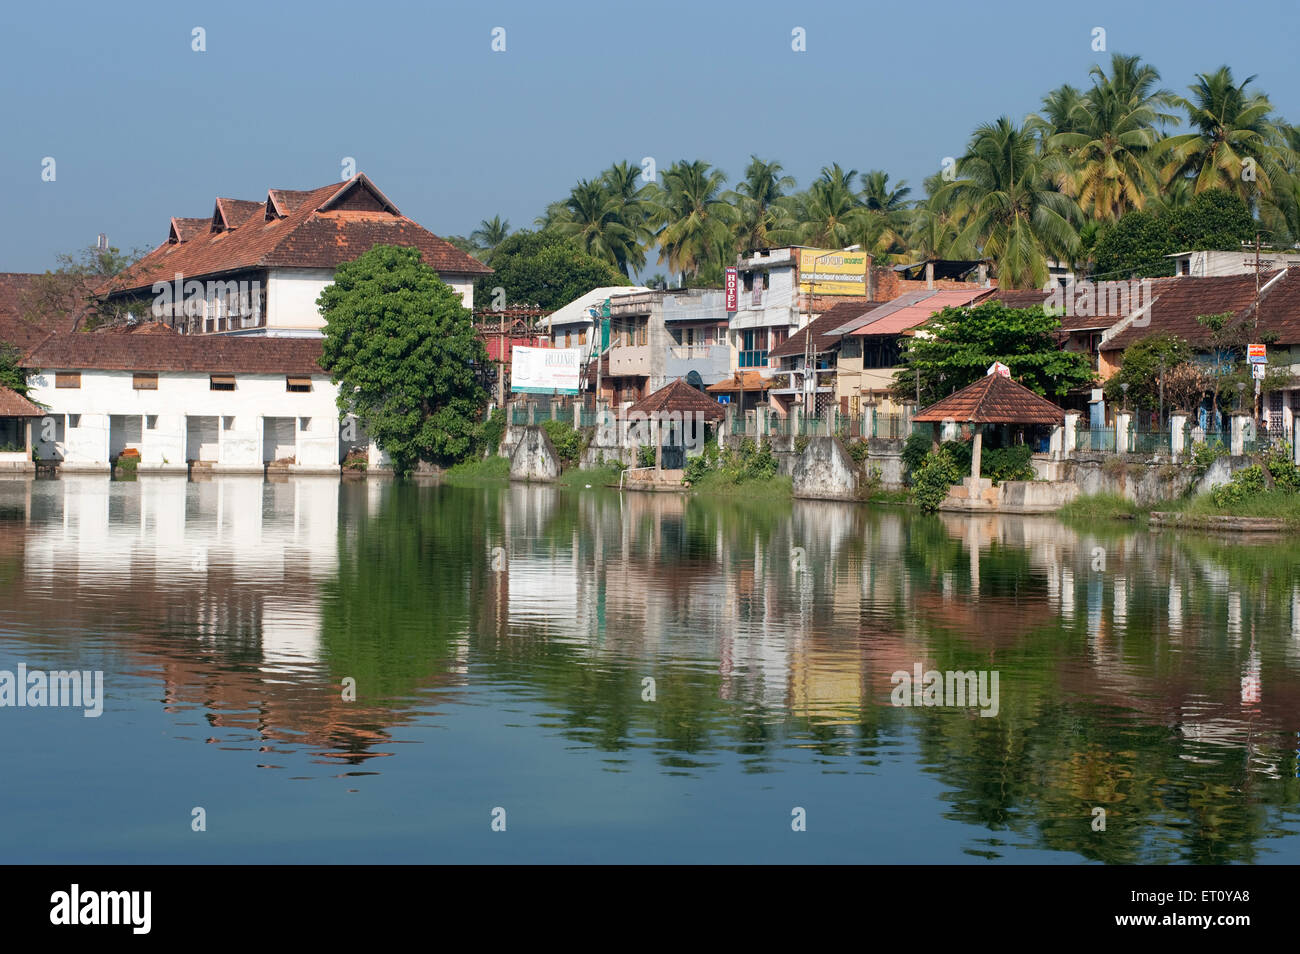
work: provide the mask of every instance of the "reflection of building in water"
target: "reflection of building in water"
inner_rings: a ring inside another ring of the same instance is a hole
[[[178,477],[146,477],[124,484],[96,476],[69,476],[59,480],[0,484],[0,507],[12,511],[22,507],[28,523],[21,533],[23,599],[12,604],[18,631],[41,633],[51,620],[102,635],[114,651],[124,653],[146,678],[161,678],[168,710],[202,709],[210,726],[247,730],[249,739],[304,743],[343,750],[347,759],[360,756],[394,719],[356,703],[345,703],[323,664],[321,584],[338,571],[340,481],[336,478],[295,477],[276,484],[257,477],[220,477],[196,484]]]

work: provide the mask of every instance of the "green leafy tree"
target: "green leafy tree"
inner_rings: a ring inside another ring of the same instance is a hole
[[[140,320],[147,316],[153,298],[108,297],[100,292],[112,278],[128,272],[131,266],[143,256],[144,250],[122,251],[116,247],[100,248],[92,246],[70,253],[62,253],[57,256],[58,267],[35,278],[19,303],[22,317],[43,327],[73,327],[90,330],[98,326],[125,323],[130,315]]]
[[[911,191],[904,180],[894,186],[890,186],[888,173],[880,170],[871,170],[861,175],[862,188],[859,196],[863,211],[858,243],[878,257],[886,256],[905,257],[906,247],[905,239],[912,217],[911,204],[907,198]]]
[[[1192,360],[1193,352],[1187,341],[1169,332],[1155,332],[1137,341],[1125,350],[1121,367],[1105,383],[1104,392],[1108,401],[1116,404],[1126,400],[1129,407],[1155,409],[1161,405],[1161,379],[1178,367]],[[1171,397],[1167,395],[1164,401],[1166,411],[1173,408]],[[1125,397],[1123,387],[1126,383],[1129,389]]]
[[[1047,314],[1041,306],[1017,309],[993,301],[974,306],[944,309],[924,326],[923,332],[907,340],[895,381],[895,393],[905,400],[915,396],[919,374],[921,405],[927,406],[982,377],[996,360],[1008,365],[1013,378],[1041,395],[1059,399],[1071,390],[1092,383],[1094,375],[1084,354],[1062,350],[1057,343],[1060,320]]]
[[[866,227],[867,214],[855,186],[857,171],[853,169],[845,170],[837,163],[822,169],[819,179],[813,182],[807,190],[790,197],[787,207],[786,227],[773,233],[779,242],[791,244],[800,244],[828,248],[842,248],[854,243]]]
[[[20,349],[6,343],[0,342],[0,386],[6,387],[24,396],[28,394],[27,372],[21,367],[22,355]]]
[[[1187,205],[1155,212],[1146,210],[1130,212],[1103,233],[1095,246],[1093,277],[1106,280],[1133,277],[1155,277],[1173,274],[1173,263],[1167,256],[1176,252],[1192,250],[1234,250],[1255,235],[1256,223],[1243,200],[1230,192],[1211,190],[1195,196]]]
[[[507,305],[528,304],[551,310],[561,307],[594,288],[630,284],[629,280],[610,261],[587,254],[572,241],[557,231],[535,232],[521,229],[497,246],[491,261],[495,274],[478,279],[475,289],[475,301],[489,303],[493,301],[495,287],[503,288]]]
[[[333,283],[325,288],[317,302],[325,321],[322,366],[340,387],[339,405],[342,412],[355,414],[364,430],[389,454],[399,475],[408,473],[419,460],[448,464],[464,456],[473,447],[478,413],[487,396],[477,380],[476,370],[487,362],[485,348],[474,332],[471,313],[462,304],[459,296],[422,262],[418,249],[378,245],[356,259],[338,266]]]

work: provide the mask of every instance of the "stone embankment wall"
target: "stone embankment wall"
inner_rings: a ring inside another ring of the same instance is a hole
[[[860,481],[857,465],[837,437],[812,437],[803,453],[795,461],[792,474],[794,496],[824,499],[853,499],[857,497]]]
[[[558,478],[560,471],[559,458],[546,432],[540,427],[533,426],[524,428],[510,455],[510,476],[511,480],[532,481],[552,481]]]
[[[1228,482],[1233,474],[1250,466],[1255,460],[1246,456],[1226,456],[1218,458],[1203,474],[1198,474],[1189,461],[1175,463],[1137,459],[1120,455],[1082,455],[1063,463],[1063,477],[1077,485],[1081,496],[1103,493],[1116,494],[1145,507],[1181,497],[1189,493],[1203,493]]]

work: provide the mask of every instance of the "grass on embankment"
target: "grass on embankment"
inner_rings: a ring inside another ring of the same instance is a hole
[[[1279,490],[1272,490],[1254,494],[1242,500],[1219,505],[1209,493],[1142,506],[1115,494],[1100,494],[1076,498],[1059,511],[1057,515],[1062,519],[1080,522],[1108,520],[1134,520],[1145,522],[1151,512],[1181,513],[1192,519],[1218,516],[1283,520],[1300,530],[1300,495]]]
[[[592,490],[611,486],[618,487],[621,470],[617,465],[607,465],[602,467],[586,469],[572,469],[564,471],[557,480],[558,485],[572,489],[586,489],[589,484]]]
[[[691,491],[707,495],[740,496],[751,498],[776,499],[792,498],[793,494],[792,478],[785,476],[780,476],[734,481],[722,473],[715,472],[707,474],[689,487]]]
[[[501,456],[492,456],[486,458],[461,462],[446,470],[442,479],[451,484],[466,485],[485,483],[505,482],[509,480],[510,461],[506,458]]]
[[[1275,489],[1255,493],[1241,500],[1218,505],[1208,493],[1189,498],[1161,503],[1150,508],[1157,511],[1178,512],[1193,517],[1221,516],[1267,518],[1283,520],[1300,528],[1300,494]]]
[[[1092,495],[1077,497],[1064,506],[1057,514],[1061,519],[1084,521],[1115,519],[1132,520],[1147,514],[1151,508],[1144,508],[1118,494],[1103,493]]]

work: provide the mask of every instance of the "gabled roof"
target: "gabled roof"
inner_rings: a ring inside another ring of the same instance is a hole
[[[42,417],[45,412],[21,395],[6,386],[0,386],[0,417]]]
[[[716,401],[688,384],[682,379],[678,378],[632,405],[626,413],[657,414],[690,414],[701,413],[706,419],[721,420],[724,416],[724,410]]]
[[[1271,284],[1261,296],[1258,318],[1260,332],[1274,332],[1277,336],[1277,344],[1288,345],[1300,343],[1300,267],[1289,267],[1285,273],[1285,277]]]
[[[252,268],[269,267],[333,268],[362,254],[378,243],[419,248],[425,263],[442,275],[489,275],[492,269],[402,215],[363,173],[348,180],[308,191],[270,190],[266,202],[218,198],[207,234],[188,235],[187,219],[172,219],[175,241],[170,240],[98,289],[104,295],[150,290],[154,282],[171,282],[179,272],[187,280]],[[176,222],[183,223],[177,235]]]
[[[211,221],[210,231],[219,231],[237,228],[249,221],[256,215],[264,212],[264,204],[260,201],[225,198],[218,197]]]
[[[946,307],[963,307],[987,298],[995,289],[973,286],[968,289],[931,289],[908,292],[889,302],[882,304],[837,330],[838,333],[858,336],[899,335],[922,324]]]
[[[192,218],[172,217],[171,222],[171,228],[168,241],[174,243],[184,242],[211,231],[211,218]]]
[[[1156,297],[1165,289],[1184,279],[1166,277],[1141,280],[1148,283],[1149,295],[1136,302],[1126,290],[1123,295],[1109,293],[1108,285],[1130,286],[1130,282],[1116,283],[1103,282],[1065,286],[1058,301],[1073,304],[1059,316],[1062,332],[1103,330],[1114,325]],[[1055,292],[1033,289],[998,289],[991,298],[1013,308],[1024,308],[1047,304]],[[1084,310],[1091,314],[1080,314]]]
[[[1133,323],[1102,344],[1102,350],[1123,349],[1154,333],[1167,332],[1182,338],[1194,347],[1206,348],[1211,344],[1211,332],[1197,320],[1200,316],[1232,312],[1234,322],[1243,320],[1253,309],[1256,293],[1256,276],[1252,274],[1208,277],[1182,277],[1171,279],[1161,285],[1150,310],[1142,315],[1142,324]],[[1284,273],[1276,271],[1260,277],[1261,287]]]
[[[272,374],[319,376],[325,374],[318,362],[322,352],[322,338],[138,334],[106,334],[68,333],[51,335],[28,355],[23,364],[34,371],[85,370],[164,372]]]
[[[840,336],[835,329],[872,309],[876,303],[857,301],[837,303],[803,328],[794,333],[784,342],[769,352],[769,358],[802,355],[806,354],[807,342],[810,333],[813,337],[814,354],[819,354],[831,350],[838,343]]]
[[[950,420],[960,423],[1024,423],[1063,424],[1064,410],[1026,387],[999,374],[990,374],[957,391],[923,410],[913,417],[913,422],[942,422]]]

